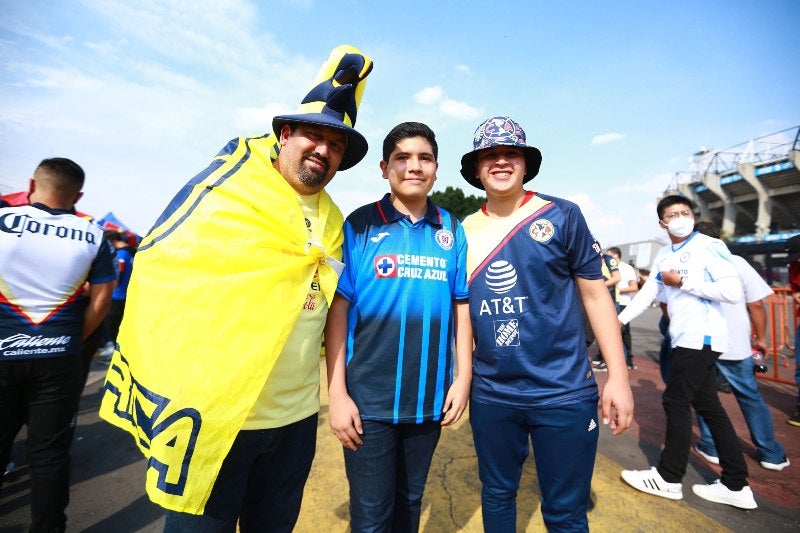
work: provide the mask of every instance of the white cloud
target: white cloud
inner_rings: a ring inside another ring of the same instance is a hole
[[[435,86],[429,87],[423,89],[414,95],[414,100],[418,103],[425,105],[432,105],[438,103],[443,99],[444,92],[441,86]]]
[[[472,73],[470,67],[467,65],[462,65],[456,65],[455,68],[456,71],[467,75],[471,75]]]
[[[598,206],[593,202],[591,198],[586,192],[580,192],[575,194],[567,196],[566,199],[573,202],[579,206],[582,212],[585,216],[598,212]]]
[[[422,89],[414,95],[414,99],[417,103],[428,106],[436,106],[440,113],[446,116],[458,119],[469,120],[474,119],[482,113],[482,110],[474,107],[466,103],[457,101],[447,97],[441,86],[433,86]]]
[[[599,145],[608,144],[614,142],[619,141],[625,138],[626,136],[620,133],[613,132],[609,133],[597,135],[592,138],[591,145]]]
[[[482,112],[481,110],[465,103],[456,101],[448,98],[441,102],[438,109],[444,114],[453,118],[462,119],[473,119],[479,116]]]
[[[611,189],[612,194],[624,194],[635,193],[639,195],[642,193],[650,197],[657,197],[666,189],[674,177],[674,173],[663,173],[648,177],[644,176],[633,181],[627,181],[616,186]]]
[[[272,118],[278,115],[291,113],[295,110],[288,103],[268,103],[261,107],[242,107],[235,110],[235,124],[237,129],[246,133],[264,132],[271,131]]]

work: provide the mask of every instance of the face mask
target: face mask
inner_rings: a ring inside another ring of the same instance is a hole
[[[695,222],[693,218],[680,216],[668,222],[667,231],[672,235],[678,238],[682,238],[691,234],[694,228]]]

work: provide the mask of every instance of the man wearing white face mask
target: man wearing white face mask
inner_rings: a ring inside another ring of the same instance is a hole
[[[675,500],[682,499],[681,480],[686,471],[691,443],[692,407],[707,420],[718,453],[722,470],[721,479],[709,485],[693,485],[693,492],[702,499],[753,510],[757,505],[747,481],[748,472],[736,433],[718,398],[716,386],[716,360],[728,347],[728,332],[720,302],[737,303],[742,299],[742,289],[729,251],[723,242],[694,231],[693,203],[683,196],[664,197],[657,206],[660,226],[667,230],[671,243],[661,248],[655,258],[648,282],[619,316],[620,324],[626,324],[641,313],[655,299],[666,303],[670,320],[669,329],[674,354],[669,377],[662,399],[667,421],[664,445],[658,464],[647,470],[625,470],[621,475],[624,481],[640,491]]]

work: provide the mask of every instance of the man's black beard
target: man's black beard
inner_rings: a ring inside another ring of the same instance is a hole
[[[330,166],[328,159],[318,154],[311,153],[302,158],[299,174],[300,181],[305,185],[312,187],[321,187],[325,182]],[[324,170],[310,169],[304,166],[304,162],[312,156],[324,164]]]

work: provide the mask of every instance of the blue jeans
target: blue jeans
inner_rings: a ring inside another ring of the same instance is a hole
[[[240,531],[291,532],[299,514],[304,487],[309,474],[315,451],[318,414],[314,414],[306,419],[281,427],[272,429],[240,431],[223,463],[202,516],[167,510],[164,528],[164,532],[211,533],[235,532],[238,519]]]
[[[350,489],[350,524],[352,532],[416,532],[419,528],[422,498],[433,455],[441,434],[441,425],[437,422],[428,422],[420,424],[396,424],[364,420],[362,440],[364,444],[355,451],[344,449],[345,467]]]
[[[482,486],[482,514],[484,530],[488,533],[512,533],[516,531],[516,499],[523,467],[529,452],[529,438],[532,443],[541,497],[541,510],[548,531],[588,531],[587,509],[599,434],[597,404],[595,400],[575,404],[546,408],[515,409],[471,401],[470,417]]]
[[[739,361],[717,360],[717,367],[722,374],[730,384],[748,426],[753,444],[756,446],[761,461],[773,463],[781,463],[786,455],[783,446],[775,440],[773,427],[770,412],[758,390],[755,376],[753,371],[754,365],[752,357]],[[717,453],[710,431],[702,416],[698,414],[697,419],[700,432],[700,441],[698,446],[703,452],[716,457]]]

